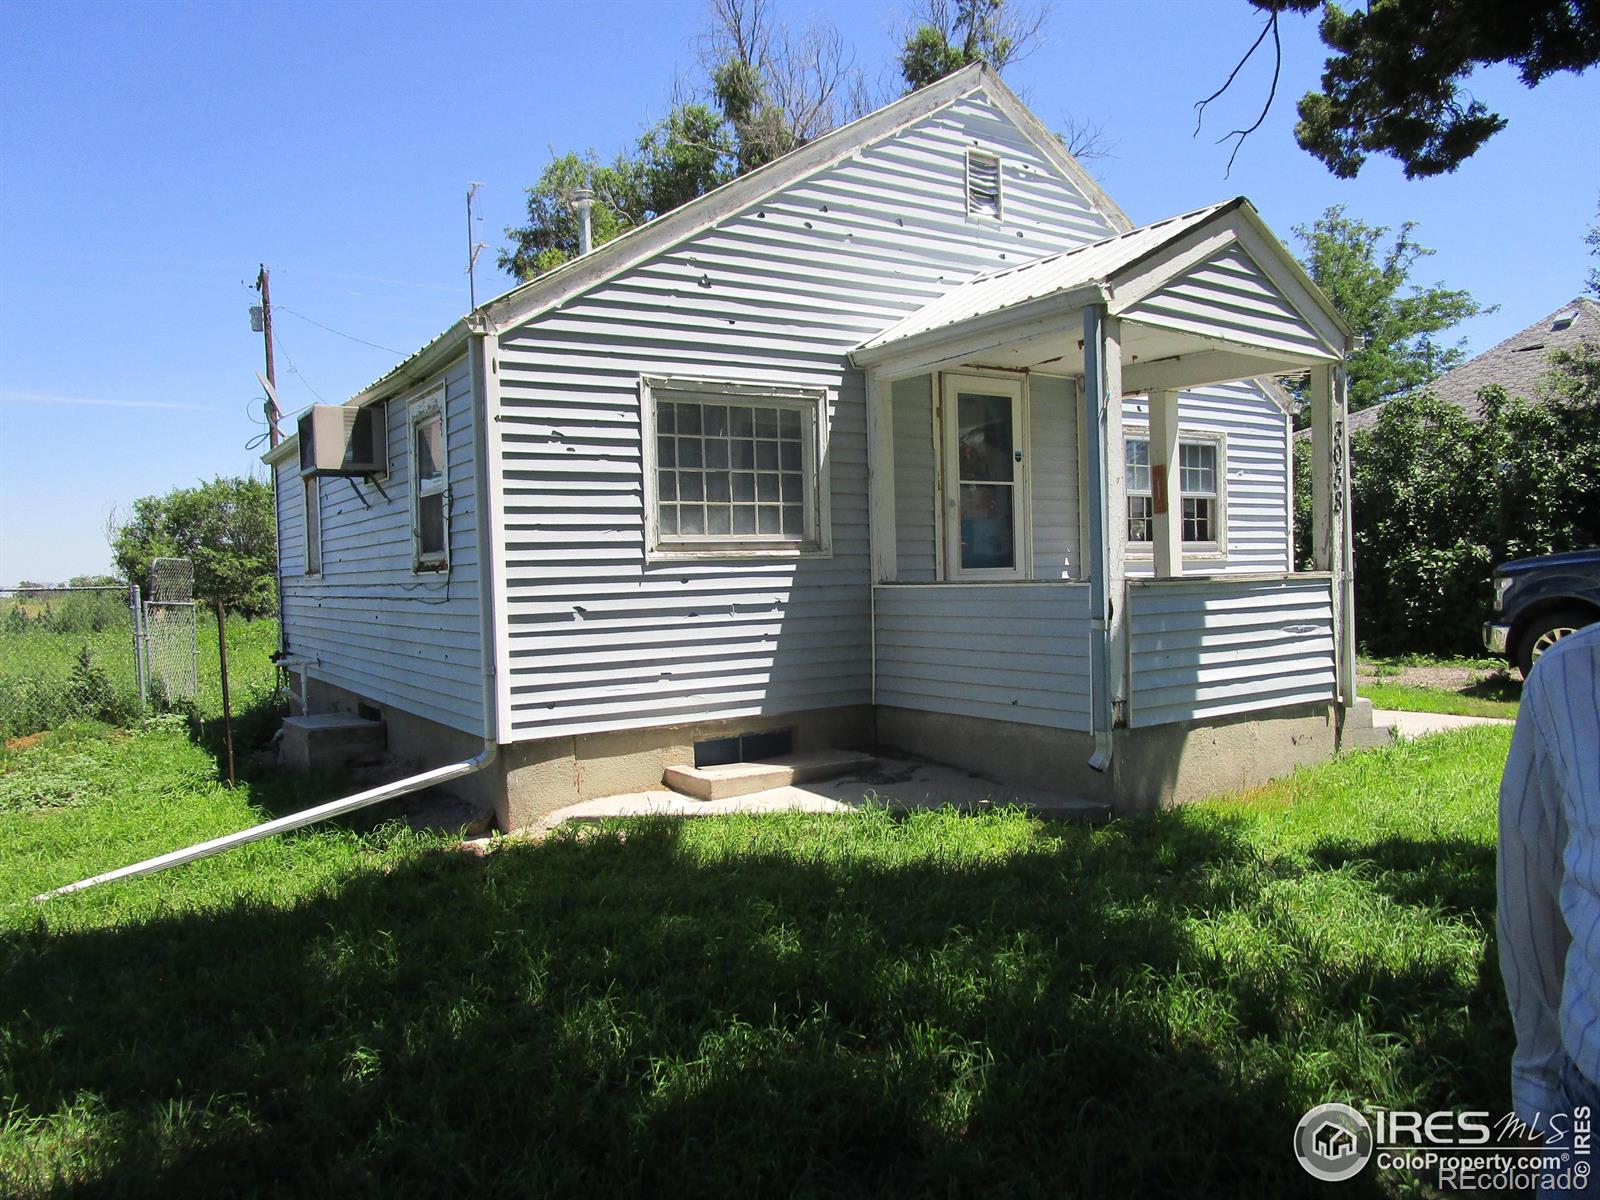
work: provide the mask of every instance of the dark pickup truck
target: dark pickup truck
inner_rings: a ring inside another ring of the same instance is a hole
[[[1503,656],[1526,677],[1539,656],[1561,637],[1600,619],[1600,548],[1508,561],[1493,571],[1494,607],[1492,618],[1483,625],[1483,642],[1488,651]]]

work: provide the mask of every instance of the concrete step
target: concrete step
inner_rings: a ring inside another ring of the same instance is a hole
[[[1369,698],[1357,697],[1355,701],[1344,713],[1341,732],[1340,747],[1344,751],[1377,748],[1388,745],[1393,741],[1395,734],[1392,726],[1376,720],[1372,703]]]
[[[286,718],[283,723],[280,756],[284,764],[294,769],[306,771],[345,767],[358,762],[368,762],[381,758],[385,751],[386,739],[384,723],[344,713],[332,713]]]
[[[706,767],[672,766],[665,769],[662,781],[672,790],[699,800],[722,800],[844,774],[870,770],[876,762],[872,755],[846,750],[819,750],[775,757],[761,762],[745,762]]]
[[[1346,751],[1381,748],[1392,743],[1395,737],[1394,726],[1376,723],[1373,727],[1365,729],[1347,729],[1342,737],[1341,750]]]

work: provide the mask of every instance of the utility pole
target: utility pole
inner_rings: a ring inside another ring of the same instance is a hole
[[[269,272],[262,263],[255,286],[261,295],[261,322],[265,345],[265,362],[268,394],[264,407],[269,429],[269,448],[276,448],[280,440],[278,421],[280,414],[275,401],[275,376],[270,301]]]

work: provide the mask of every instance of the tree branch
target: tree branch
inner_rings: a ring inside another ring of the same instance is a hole
[[[1259,128],[1264,121],[1274,100],[1281,73],[1282,55],[1278,24],[1278,12],[1274,9],[1269,18],[1268,27],[1273,35],[1274,51],[1274,69],[1268,96],[1256,120],[1247,128],[1234,130],[1218,140],[1218,144],[1234,137],[1239,138],[1231,152],[1224,178],[1231,176],[1231,169],[1244,140]],[[1257,45],[1261,42],[1258,36]]]
[[[1250,60],[1270,32],[1274,34],[1275,44],[1277,40],[1277,25],[1278,13],[1275,8],[1270,14],[1259,35],[1229,74],[1223,85],[1209,96],[1195,104],[1197,111],[1197,125],[1193,136],[1198,136],[1203,121],[1204,111],[1207,105],[1222,96],[1231,86],[1239,73]],[[1281,66],[1281,47],[1279,47],[1279,57]]]

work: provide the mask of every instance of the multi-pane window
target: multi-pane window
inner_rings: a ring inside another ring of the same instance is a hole
[[[1217,541],[1217,445],[1212,442],[1180,442],[1179,479],[1182,508],[1182,540],[1186,543],[1209,543]]]
[[[316,575],[321,573],[321,525],[320,480],[316,475],[303,477],[303,516],[305,557],[304,570],[305,575]]]
[[[1148,440],[1144,438],[1126,438],[1125,443],[1125,474],[1128,530],[1127,538],[1130,543],[1149,543],[1153,541],[1154,515]]]
[[[412,484],[414,507],[414,569],[421,571],[442,571],[448,568],[448,483],[443,413],[436,405],[415,411],[412,420]]]
[[[806,402],[731,399],[657,399],[655,410],[655,524],[658,544],[691,548],[710,543],[751,543],[756,547],[800,547],[817,539],[813,457],[815,406]]]
[[[1178,484],[1182,542],[1186,545],[1214,545],[1220,541],[1219,443],[1209,439],[1179,439]],[[1149,444],[1145,436],[1125,438],[1125,473],[1129,543],[1151,543],[1154,538],[1154,506]]]

